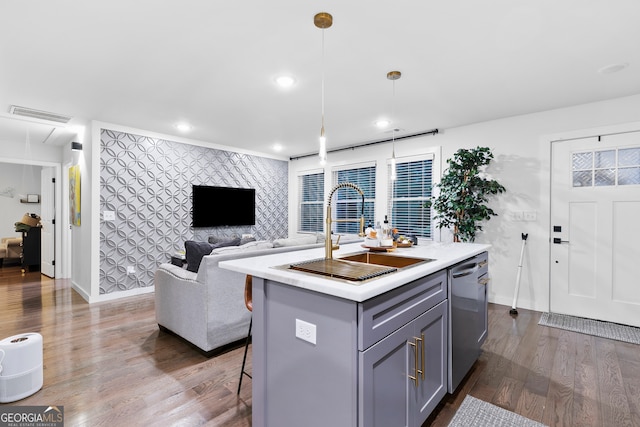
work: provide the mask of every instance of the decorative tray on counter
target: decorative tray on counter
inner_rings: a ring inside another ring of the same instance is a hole
[[[397,247],[402,248],[406,248],[414,246],[412,242],[406,243],[402,243],[396,242]]]

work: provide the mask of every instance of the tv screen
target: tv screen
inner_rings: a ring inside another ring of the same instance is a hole
[[[247,225],[255,225],[255,189],[247,188],[237,188],[197,185],[193,185],[192,190],[192,227],[199,227],[230,226]]]

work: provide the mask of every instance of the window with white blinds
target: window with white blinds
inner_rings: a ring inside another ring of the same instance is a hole
[[[389,213],[389,217],[392,227],[397,229],[400,235],[414,235],[427,238],[432,238],[431,219],[431,209],[423,206],[430,200],[432,193],[432,177],[433,155],[425,158],[402,160],[398,159],[396,166],[396,180],[389,180]]]
[[[298,227],[300,232],[323,232],[324,182],[324,172],[319,173],[312,173],[299,176],[299,199],[300,203],[299,210],[299,222]]]
[[[374,224],[375,200],[375,190],[376,168],[375,164],[368,164],[356,167],[337,168],[333,170],[333,181],[334,185],[341,183],[349,182],[358,186],[364,192],[365,198],[364,209],[365,225],[370,221]],[[341,188],[334,193],[333,200],[332,215],[334,219],[359,219],[362,214],[362,197],[358,192],[351,188]],[[340,222],[334,224],[334,232],[340,234],[357,234],[359,231],[359,222]]]

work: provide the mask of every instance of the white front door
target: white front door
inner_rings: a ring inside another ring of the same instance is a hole
[[[55,169],[52,167],[43,167],[41,174],[41,222],[42,226],[41,235],[41,273],[53,278],[55,274],[55,187],[54,176],[55,178]]]
[[[566,314],[631,325],[640,326],[640,131],[622,134],[553,142],[552,147],[550,283],[550,312]]]

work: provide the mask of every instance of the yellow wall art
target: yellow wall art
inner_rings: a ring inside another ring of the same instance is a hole
[[[80,226],[81,222],[81,185],[80,187],[81,181],[80,165],[74,165],[69,168],[69,189],[70,223],[76,226]]]

